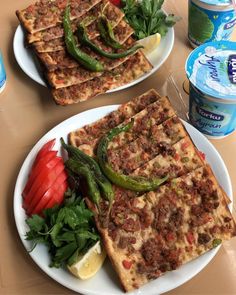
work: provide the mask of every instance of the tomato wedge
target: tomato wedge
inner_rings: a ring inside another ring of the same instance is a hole
[[[59,198],[60,194],[58,193],[56,196],[56,198],[52,198],[46,205],[44,208],[44,209],[51,208],[58,204],[59,205],[63,202],[64,198],[64,194],[68,187],[68,184],[66,180],[61,186],[60,190],[64,192],[63,193],[61,197],[62,198]],[[58,200],[61,199],[61,201]]]
[[[36,156],[34,161],[30,172],[26,184],[22,193],[23,198],[23,202],[22,206],[26,211],[27,215],[36,214],[42,214],[42,209],[52,207],[56,204],[61,204],[64,199],[64,194],[68,187],[67,175],[62,157],[57,156],[58,151],[52,150],[55,144],[56,139],[52,139],[43,145]]]
[[[59,187],[57,192],[59,192],[52,198],[56,203],[57,204],[61,204],[63,202],[64,198],[64,194],[68,187],[68,182],[65,180]],[[50,208],[52,206],[52,202],[50,200],[49,203],[46,204],[45,208]],[[65,172],[64,178],[67,179],[67,175]],[[62,177],[61,175],[61,179],[62,181]]]
[[[56,140],[55,138],[51,140],[44,144],[42,148],[39,151],[35,159],[33,166],[48,152],[51,151],[55,144]]]
[[[30,206],[26,213],[29,215],[36,214],[40,214],[45,208],[49,208],[52,207],[57,204],[61,204],[64,198],[64,192],[66,191],[67,187],[68,186],[66,181],[67,177],[67,176],[64,170],[62,172],[55,181],[53,185],[44,193],[39,201],[34,208]],[[49,207],[46,206],[49,204]]]
[[[57,152],[55,151],[49,151],[44,157],[40,159],[37,163],[32,169],[29,175],[29,177],[24,189],[22,193],[22,196],[25,197],[32,185],[34,180],[45,167],[52,169],[58,161],[54,159],[61,159],[58,157],[56,157]]]
[[[42,170],[42,171],[37,177],[33,183],[27,195],[25,196],[23,204],[23,209],[27,209],[29,205],[31,206],[35,206],[45,192],[52,186],[56,179],[63,170],[65,169],[63,161],[60,157],[58,162],[53,169],[49,170]]]

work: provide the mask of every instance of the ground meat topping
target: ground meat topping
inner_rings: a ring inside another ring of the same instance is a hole
[[[211,239],[211,238],[208,234],[204,233],[199,233],[198,236],[198,243],[201,244],[207,244]]]
[[[155,278],[159,276],[163,272],[176,269],[180,264],[180,259],[179,261],[180,254],[180,250],[175,248],[165,248],[163,240],[160,236],[156,236],[155,238],[151,238],[144,243],[141,248],[141,253],[143,257],[144,261],[137,265],[137,271],[143,274],[147,274],[149,278]]]
[[[124,219],[123,226],[122,224],[121,229],[123,229],[128,232],[135,232],[140,230],[140,225],[139,220],[135,220],[132,218],[126,218],[128,219]]]
[[[176,208],[175,202],[176,200],[176,196],[174,192],[173,192],[169,194],[165,194],[159,201],[157,205],[153,208],[153,212],[155,217],[152,226],[158,231],[160,231],[164,226],[168,225],[172,225],[177,228],[182,225],[183,212],[181,208]]]
[[[224,222],[228,223],[229,222],[233,219],[229,217],[224,217]]]
[[[122,249],[123,249],[127,248],[130,244],[134,244],[136,243],[136,239],[135,237],[131,237],[121,236],[119,240],[118,247]]]

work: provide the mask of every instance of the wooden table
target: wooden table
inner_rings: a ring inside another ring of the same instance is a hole
[[[73,115],[92,108],[105,105],[122,103],[152,87],[164,91],[163,85],[171,72],[177,84],[182,93],[182,83],[185,77],[183,68],[187,57],[191,50],[187,40],[187,0],[166,0],[165,9],[182,17],[182,21],[175,26],[175,42],[173,50],[168,59],[158,71],[146,80],[135,86],[119,92],[100,96],[87,102],[65,107],[55,105],[47,89],[37,84],[24,74],[16,62],[13,52],[13,36],[18,25],[18,21],[15,15],[15,9],[24,8],[33,1],[27,0],[19,1],[9,0],[1,1],[0,18],[0,34],[1,38],[0,47],[2,51],[7,74],[7,84],[5,90],[0,95],[0,136],[1,140],[0,151],[0,231],[1,235],[0,244],[1,257],[0,262],[0,294],[73,294],[73,292],[58,284],[41,271],[25,251],[19,238],[15,225],[13,214],[13,196],[16,179],[23,161],[33,146],[46,132],[59,123]],[[167,294],[236,294],[236,238],[223,245],[213,260],[196,276],[191,280]],[[236,132],[225,139],[212,141],[224,160],[231,178],[234,192],[236,192]]]

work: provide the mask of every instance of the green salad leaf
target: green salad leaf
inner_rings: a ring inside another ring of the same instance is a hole
[[[180,18],[172,14],[167,15],[163,12],[162,7],[164,0],[144,0],[140,1],[134,0],[122,0],[123,7],[122,8],[125,15],[126,19],[130,25],[134,30],[134,35],[136,39],[142,39],[151,35],[158,33],[163,37],[165,36],[169,28],[173,26]]]
[[[70,190],[68,190],[65,195],[64,203],[60,206],[55,206],[44,211],[44,218],[38,215],[33,215],[25,220],[30,229],[26,234],[26,239],[31,241],[34,243],[34,247],[39,243],[43,243],[47,245],[51,258],[51,267],[61,267],[64,263],[70,265],[74,263],[79,255],[83,255],[90,248],[99,240],[99,236],[95,229],[93,218],[93,214],[86,206],[83,200]]]

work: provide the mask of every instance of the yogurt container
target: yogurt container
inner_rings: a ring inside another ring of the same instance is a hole
[[[6,83],[6,74],[3,62],[3,58],[0,50],[0,93],[2,92],[5,87]]]
[[[196,127],[201,132],[212,138],[222,138],[232,133],[236,128],[236,42],[224,41],[218,42],[211,42],[203,44],[194,50],[189,56],[186,62],[185,69],[190,83],[189,102],[189,119],[192,125]]]
[[[188,38],[192,46],[196,47],[204,43],[214,41],[229,40],[233,31],[236,20],[236,14],[231,0],[189,0],[188,28]]]

